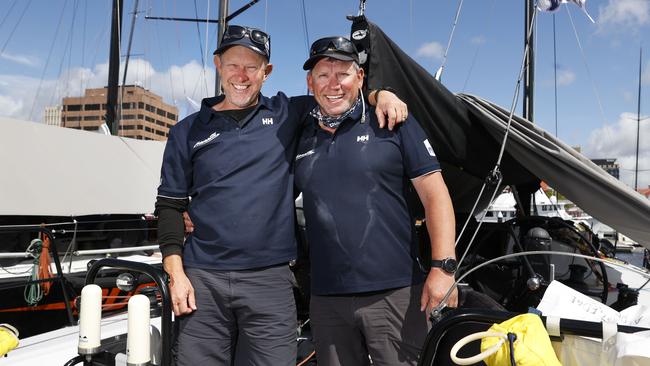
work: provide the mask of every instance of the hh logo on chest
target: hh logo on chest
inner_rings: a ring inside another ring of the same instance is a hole
[[[262,124],[265,125],[273,125],[273,119],[272,117],[268,117],[266,118],[262,118]]]
[[[362,135],[358,136],[357,137],[356,141],[359,142],[363,142],[361,143],[368,142],[369,140],[369,136],[367,133],[366,135]]]

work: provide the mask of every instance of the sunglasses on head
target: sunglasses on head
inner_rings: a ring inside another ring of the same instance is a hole
[[[316,41],[311,45],[310,52],[310,57],[324,52],[330,50],[351,54],[356,54],[357,52],[356,48],[353,43],[345,38],[341,37],[326,37],[328,38],[323,38]]]
[[[255,43],[261,45],[262,47],[266,47],[266,45],[269,41],[270,35],[260,30],[236,25],[228,26],[223,35],[222,41],[230,40],[234,40],[241,39],[247,36]]]

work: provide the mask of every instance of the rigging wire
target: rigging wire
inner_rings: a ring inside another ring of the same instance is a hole
[[[159,46],[158,45],[157,49],[162,51],[160,55],[162,60],[165,64],[169,65],[170,63],[168,56],[170,53],[168,49],[168,42],[162,42],[160,36],[158,35],[162,34],[159,28],[159,22],[154,22],[156,29],[155,28],[154,36],[158,42]],[[179,67],[181,81],[182,91],[183,95],[187,96],[186,83],[185,74],[182,67],[183,66]],[[179,24],[175,22],[175,34],[177,42],[177,47],[180,48],[180,39]],[[170,81],[170,89],[173,91],[176,84],[173,79],[173,69],[170,69],[169,75]],[[168,14],[166,6],[166,2],[163,2],[163,14]]]
[[[268,0],[265,0],[264,20],[264,31],[267,32],[268,22]]]
[[[302,15],[301,19],[303,28],[306,51],[306,55],[308,56],[309,55],[310,37],[309,37],[307,21],[305,6],[304,0],[298,0],[299,6],[300,10],[301,8]]]
[[[554,81],[554,108],[555,130],[555,137],[558,138],[558,99],[557,76],[557,56],[556,33],[556,16],[557,15],[553,14],[553,49]]]
[[[469,214],[461,232],[458,236],[455,245],[457,246],[460,241],[469,222],[473,216],[477,205],[481,198],[485,188],[489,184],[495,184],[495,189],[489,202],[488,207],[494,202],[495,197],[503,178],[500,170],[500,166],[505,150],[506,143],[511,129],[514,112],[517,104],[520,89],[525,69],[527,57],[529,53],[529,42],[527,42],[524,52],[512,102],[505,130],[496,164],[484,182],[473,208]],[[458,263],[459,267],[465,258],[483,222],[487,209],[483,214],[468,244],[466,249]],[[526,39],[530,39],[536,22],[537,11],[534,11],[532,17],[530,27],[527,31]],[[537,8],[537,0],[534,6]]]
[[[205,88],[205,95],[208,95],[208,90],[207,81],[205,77],[205,61],[203,57],[204,52],[203,48],[199,22],[195,22],[196,26],[199,43],[201,63],[202,67],[202,71],[199,77],[203,79]],[[195,17],[198,18],[198,9],[196,0],[194,0]],[[199,80],[196,81],[192,96],[194,96],[196,92],[197,87],[201,84]]]
[[[84,82],[85,74],[84,70],[85,64],[86,37],[87,23],[88,14],[87,13],[87,2],[85,1],[83,2],[84,6],[83,23],[82,31],[81,54],[81,61],[80,84],[80,95],[84,90]]]
[[[302,14],[301,21],[302,19],[302,28],[303,26],[305,44],[306,52],[307,57],[309,57],[309,50],[310,46],[308,28],[306,14],[305,5],[304,0],[298,0],[299,7],[301,8]],[[362,12],[363,4],[365,4],[365,0],[362,0],[359,12],[361,13]],[[309,87],[306,87],[306,92],[304,93],[308,95],[310,94],[309,89]]]
[[[553,17],[553,53],[554,85],[554,109],[555,131],[555,137],[558,138],[558,103],[557,72],[557,53],[556,30],[556,15],[554,12]],[[553,194],[555,197],[557,203],[558,198],[558,194],[557,190],[553,189]]]
[[[440,81],[445,66],[448,58],[448,52],[450,48],[458,21],[463,4],[463,0],[459,0],[459,1],[456,13],[450,34],[441,65],[434,76],[436,80]]]
[[[600,113],[604,124],[607,123],[603,107],[600,96],[597,89],[595,82],[592,76],[588,65],[586,59],[582,45],[572,17],[571,12],[568,6],[564,8],[566,8],[576,39],[582,58],[588,76],[591,82],[594,93],[598,103]]]
[[[9,37],[0,50],[0,54],[3,54],[6,47],[12,38],[12,37],[22,20],[24,16],[31,4],[32,0],[29,0],[29,1],[20,16],[18,20],[9,34]]]
[[[18,1],[19,0],[14,0],[11,5],[9,9],[5,14],[4,18],[0,22],[0,29],[4,23],[9,16],[14,7]]]
[[[104,220],[99,220],[79,221],[73,218],[73,221],[52,223],[31,224],[15,225],[0,225],[0,228],[28,228],[32,227],[35,228],[72,225],[83,224],[109,223],[128,222],[147,222],[147,220],[143,217],[138,219],[126,219]]]
[[[470,78],[478,57],[479,52],[484,42],[479,40],[470,64],[470,66],[462,88],[462,92],[464,93]],[[487,17],[486,18],[486,23],[483,29],[489,29],[492,23],[492,15],[496,4],[496,0],[493,0]]]
[[[63,17],[65,10],[67,6],[68,0],[65,0],[59,19],[57,27],[55,32],[54,37],[50,45],[50,47],[44,68],[43,69],[39,82],[30,111],[29,115],[28,120],[31,120],[38,97],[48,65],[49,65],[50,59],[55,46],[55,42],[61,27],[63,21]]]
[[[57,74],[57,81],[59,81],[54,89],[53,89],[49,104],[49,105],[53,105],[56,98],[59,93],[63,95],[67,95],[68,86],[69,82],[72,53],[72,42],[74,25],[76,17],[76,12],[78,4],[77,0],[74,0],[73,7],[73,12],[67,39],[65,44],[63,48],[64,52],[61,58]],[[66,59],[66,55],[68,58],[68,71],[63,82],[63,91],[59,91],[60,86],[63,73],[63,66]]]

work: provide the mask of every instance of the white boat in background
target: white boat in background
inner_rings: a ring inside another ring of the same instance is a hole
[[[12,323],[25,337],[74,323],[77,315],[74,301],[80,293],[90,262],[107,257],[128,257],[135,261],[161,266],[161,255],[157,252],[156,231],[157,222],[153,214],[164,143],[157,141],[144,141],[89,132],[0,117],[0,169],[11,174],[0,174],[0,296],[4,299],[0,307],[0,323]],[[117,310],[121,301],[115,301],[115,297],[127,295],[115,287],[115,282],[102,280],[110,309]],[[40,236],[42,240],[48,237],[51,255],[46,255],[47,251],[35,250],[31,243]],[[47,280],[51,282],[43,284],[28,284],[29,279]],[[39,266],[34,267],[35,257]]]

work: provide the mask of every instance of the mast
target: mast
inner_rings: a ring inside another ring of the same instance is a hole
[[[216,49],[217,47],[217,50],[220,45],[222,37],[228,24],[227,23],[228,19],[227,19],[229,0],[220,0],[219,11],[218,32]],[[217,96],[221,95],[220,76],[218,72],[215,67],[215,95]]]
[[[176,21],[199,22],[218,23],[217,49],[219,47],[221,40],[229,21],[230,21],[234,18],[260,1],[261,0],[252,0],[228,16],[229,0],[219,0],[219,16],[218,20],[208,19],[183,18],[173,17],[161,17],[145,16],[145,19],[169,20]],[[220,80],[219,73],[215,69],[215,95],[221,95]]]
[[[119,70],[120,60],[119,49],[121,28],[123,9],[123,0],[113,0],[112,13],[110,50],[109,61],[108,86],[105,121],[113,136],[118,134],[118,130],[119,120],[116,120],[118,95]]]
[[[640,48],[639,65],[639,75],[638,90],[637,113],[637,123],[636,146],[636,156],[635,173],[635,177],[634,186],[635,190],[638,190],[638,173],[639,151],[639,145],[640,125],[641,119],[640,115],[641,99],[641,88],[642,66],[642,48]]]
[[[522,117],[532,122],[533,122],[534,116],[534,37],[534,30],[529,29],[534,19],[535,7],[535,0],[525,0],[525,30],[524,34],[525,38],[525,46],[528,51],[525,60],[523,98],[523,106]]]

